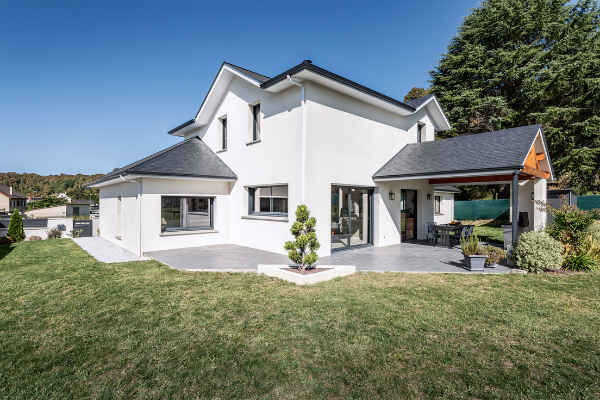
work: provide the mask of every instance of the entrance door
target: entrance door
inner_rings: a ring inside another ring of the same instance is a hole
[[[331,245],[332,249],[339,249],[368,244],[372,244],[371,221],[371,209],[373,189],[331,186]]]
[[[417,190],[407,190],[401,189],[401,240],[405,240],[416,239],[417,235],[417,225],[416,221],[417,203]]]

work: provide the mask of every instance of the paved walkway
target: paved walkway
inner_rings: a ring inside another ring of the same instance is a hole
[[[409,242],[385,247],[369,247],[335,252],[332,256],[320,258],[318,265],[355,265],[358,271],[390,271],[428,273],[434,272],[441,273],[476,273],[465,269],[462,262],[463,256],[460,248],[449,249],[441,246],[430,246],[425,242]],[[227,272],[231,271],[252,272],[257,269],[258,264],[290,264],[287,256],[269,252],[236,245],[213,245],[207,246],[150,252],[144,254],[176,269],[195,270],[206,270]],[[505,273],[510,270],[505,266],[499,266],[495,268],[486,268],[484,273]]]
[[[134,261],[145,261],[150,259],[146,257],[140,257],[106,240],[100,237],[85,237],[81,238],[73,238],[73,240],[84,250],[100,262],[109,263],[118,263]]]

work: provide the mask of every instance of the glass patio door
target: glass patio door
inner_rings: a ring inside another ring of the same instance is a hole
[[[366,189],[347,187],[340,187],[332,186],[331,191],[331,243],[332,249],[336,249],[345,248],[372,243],[371,236],[371,219],[372,189]]]

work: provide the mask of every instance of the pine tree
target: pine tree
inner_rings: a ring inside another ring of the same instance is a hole
[[[600,80],[599,11],[597,3],[591,0],[570,1],[566,0],[485,0],[466,17],[435,70],[431,71],[432,87],[453,125],[453,130],[441,133],[440,137],[449,137],[541,123],[546,134],[551,158],[557,174],[569,177],[568,182],[581,193],[600,191],[600,153],[600,123],[598,115],[600,104]]]
[[[23,223],[22,218],[19,211],[15,209],[12,214],[9,224],[9,229],[8,227],[7,235],[17,242],[23,241],[25,239],[25,235],[23,227]]]
[[[290,241],[286,242],[284,248],[288,251],[288,255],[291,260],[298,265],[299,269],[303,270],[314,265],[318,259],[316,252],[320,247],[315,230],[317,220],[313,217],[310,217],[310,213],[308,209],[305,205],[299,205],[296,211],[296,220],[293,224],[290,230],[296,241]]]

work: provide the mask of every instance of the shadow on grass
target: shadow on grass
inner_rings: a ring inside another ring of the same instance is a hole
[[[8,244],[4,245],[0,245],[0,260],[1,260],[7,256],[14,248],[15,246],[13,245]]]

